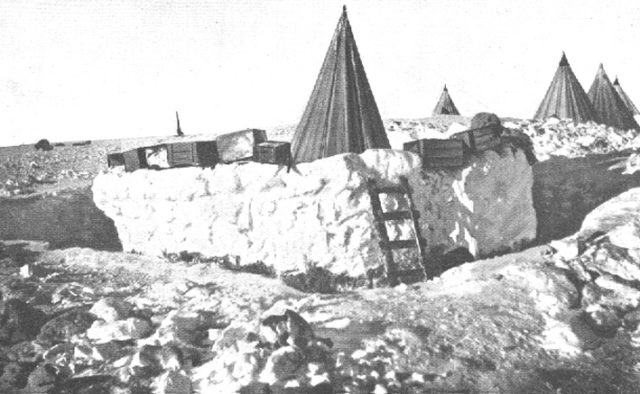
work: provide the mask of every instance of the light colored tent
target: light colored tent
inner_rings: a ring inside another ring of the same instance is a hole
[[[460,114],[453,101],[451,97],[445,84],[444,88],[439,100],[434,109],[432,115],[460,115]]]
[[[347,152],[361,153],[369,148],[391,148],[355,42],[346,11],[344,7],[309,101],[292,140],[292,155],[295,162],[306,162]]]
[[[622,88],[619,83],[619,81],[617,77],[616,78],[613,84],[613,85],[616,91],[630,112],[634,115],[640,115],[640,112]]]
[[[588,96],[582,87],[572,70],[564,53],[563,54],[553,79],[537,111],[534,116],[534,119],[544,119],[554,116],[563,119],[572,119],[577,122],[598,121],[598,116]]]
[[[588,95],[602,124],[624,130],[635,129],[640,131],[640,128],[625,104],[616,91],[613,85],[609,79],[602,64],[600,64],[597,74],[589,90]]]

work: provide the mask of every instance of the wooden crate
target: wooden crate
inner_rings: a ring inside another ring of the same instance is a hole
[[[419,140],[413,141],[404,144],[402,149],[419,154],[423,162],[423,166],[432,168],[447,167],[458,167],[464,165],[465,160],[464,151],[464,142],[460,140],[423,139]]]
[[[255,162],[284,165],[289,165],[291,160],[291,152],[290,150],[291,146],[289,142],[271,141],[266,141],[256,145],[255,144],[253,158]]]
[[[140,169],[148,167],[145,154],[144,148],[138,148],[123,152],[124,162],[126,172],[131,172]]]
[[[253,157],[254,151],[254,146],[267,140],[266,134],[265,130],[253,129],[244,130],[221,135],[216,138],[218,157],[221,162],[226,163],[243,160],[249,160]]]
[[[117,153],[111,153],[107,155],[108,168],[109,167],[124,166],[125,164],[124,154],[120,152],[115,152]]]
[[[167,144],[168,162],[171,167],[202,166],[200,167],[212,167],[216,165],[218,161],[217,154],[217,147],[215,141],[197,141],[195,142],[183,142]]]
[[[480,152],[497,147],[500,143],[500,129],[495,126],[488,126],[480,128],[468,130],[452,135],[450,138],[463,141],[470,152],[475,153]]]

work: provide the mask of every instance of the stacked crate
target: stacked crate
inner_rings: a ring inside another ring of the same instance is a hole
[[[493,125],[489,126],[468,130],[452,135],[450,138],[463,141],[470,153],[477,153],[497,147],[500,143],[500,128]]]
[[[219,160],[223,163],[228,163],[252,159],[254,154],[254,147],[259,144],[267,140],[266,132],[264,130],[254,129],[247,129],[244,130],[221,135],[216,138],[217,150]]]
[[[464,165],[465,156],[464,155],[464,142],[457,140],[425,139],[413,141],[404,144],[403,149],[412,152],[417,153],[422,159],[424,167],[458,167]]]
[[[255,145],[253,156],[254,161],[261,163],[284,165],[290,166],[291,162],[291,146],[289,142],[273,141],[266,141]]]

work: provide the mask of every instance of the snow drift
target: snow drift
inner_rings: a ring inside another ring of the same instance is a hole
[[[261,261],[279,272],[305,272],[312,266],[325,268],[334,273],[360,276],[382,264],[367,185],[367,178],[375,178],[380,186],[397,184],[399,176],[406,176],[413,190],[414,200],[420,212],[421,231],[429,249],[465,247],[474,255],[482,255],[512,247],[536,236],[536,218],[531,197],[532,171],[522,151],[503,143],[496,151],[486,151],[473,157],[465,167],[451,170],[422,171],[420,158],[411,152],[388,150],[369,150],[361,154],[344,154],[299,165],[288,173],[285,167],[248,162],[219,165],[212,169],[186,168],[163,171],[141,170],[131,173],[116,168],[98,175],[93,184],[94,202],[115,222],[124,250],[151,254],[193,252],[208,256],[236,255],[242,264]],[[407,239],[412,235],[408,222],[393,222],[389,229],[391,239]],[[384,210],[403,208],[406,201],[398,196],[381,195]],[[410,253],[400,254],[398,261],[412,258]]]

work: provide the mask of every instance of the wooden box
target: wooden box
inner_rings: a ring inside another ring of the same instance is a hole
[[[254,148],[253,158],[255,162],[285,165],[289,165],[291,160],[291,154],[290,150],[291,146],[290,142],[271,141],[268,141],[257,144]]]
[[[468,130],[455,134],[450,137],[453,139],[464,141],[464,142],[470,152],[475,153],[494,148],[500,144],[500,129],[494,125],[480,128]]]
[[[267,140],[266,133],[264,130],[254,129],[248,129],[239,131],[218,136],[216,139],[218,157],[221,162],[226,163],[243,160],[249,160],[253,157],[254,151],[254,146]]]
[[[148,167],[145,154],[144,148],[136,148],[122,153],[124,160],[125,169],[128,173],[139,169]]]
[[[119,152],[115,153],[113,153],[107,154],[107,161],[108,167],[124,166],[125,164],[124,154]]]
[[[172,143],[167,145],[168,161],[170,167],[179,167],[192,166],[211,167],[215,166],[218,162],[216,141],[198,141],[196,142],[186,142]]]
[[[424,167],[438,168],[441,167],[458,167],[464,165],[464,142],[460,140],[423,139],[419,140],[413,141],[404,144],[402,149],[419,154],[423,162]]]

